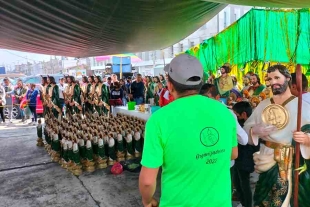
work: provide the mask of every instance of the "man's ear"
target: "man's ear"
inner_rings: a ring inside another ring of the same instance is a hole
[[[247,119],[248,118],[246,112],[245,111],[241,113],[241,117],[245,119]]]
[[[173,91],[173,87],[172,83],[168,81],[167,83],[167,87],[170,93],[174,92]],[[163,88],[164,88],[164,87],[163,86]]]

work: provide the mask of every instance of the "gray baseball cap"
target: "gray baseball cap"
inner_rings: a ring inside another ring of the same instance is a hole
[[[171,79],[180,84],[185,85],[192,86],[199,85],[201,82],[203,78],[203,68],[199,60],[193,56],[186,54],[181,54],[172,59],[172,61],[164,67],[164,71],[168,73],[171,78]],[[189,79],[194,77],[198,77],[199,79],[200,80],[190,81]]]

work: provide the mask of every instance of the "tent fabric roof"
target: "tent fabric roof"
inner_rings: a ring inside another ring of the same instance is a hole
[[[95,56],[144,51],[165,48],[183,39],[208,21],[227,5],[217,3],[195,0],[188,0],[184,1],[176,0],[151,0],[147,1],[143,0],[75,0],[53,1],[40,0],[36,1],[18,0],[0,0],[0,48],[10,49],[43,54],[77,57]]]
[[[204,67],[205,71],[211,70],[214,71],[227,62],[232,65],[236,65],[240,68],[245,68],[247,63],[255,61],[268,62],[275,62],[288,63],[288,65],[300,64],[309,69],[310,55],[310,9],[275,10],[257,9],[253,9],[236,22],[217,35],[190,49],[186,53],[196,56],[200,60]]]
[[[310,0],[304,0],[210,0],[206,1],[194,0],[99,0],[55,0],[51,1],[41,0],[32,1],[24,0],[0,0],[0,48],[45,54],[78,57],[95,56],[144,51],[164,48],[170,46],[175,43],[186,37],[212,18],[228,4],[232,4],[273,7],[310,7]]]

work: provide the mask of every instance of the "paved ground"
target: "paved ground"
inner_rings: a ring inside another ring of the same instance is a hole
[[[15,122],[7,126],[0,125],[0,207],[77,207],[138,207],[142,206],[138,188],[138,174],[125,171],[123,174],[116,176],[109,173],[109,169],[101,170],[97,170],[93,173],[84,173],[78,178],[51,161],[45,150],[36,146],[36,131],[35,126],[29,126]],[[159,198],[159,192],[156,192],[156,198]],[[238,203],[233,204],[235,207]]]

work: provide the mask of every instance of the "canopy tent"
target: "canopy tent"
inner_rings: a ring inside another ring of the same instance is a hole
[[[18,0],[0,0],[0,48],[54,55],[78,57],[95,56],[144,51],[168,47],[186,37],[204,24],[214,16],[227,5],[216,3],[194,0],[188,0],[184,1],[176,0],[147,1],[143,0],[83,0],[48,1],[40,0],[36,1]]]
[[[164,48],[170,46],[184,38],[193,32],[213,17],[228,4],[256,5],[270,7],[310,7],[310,0],[264,0],[260,1],[248,0],[213,0],[209,1],[191,0],[182,1],[178,0],[154,0],[150,1],[140,0],[82,0],[51,1],[39,0],[35,1],[19,0],[0,0],[0,48],[24,51],[44,54],[77,57],[96,56],[122,53],[137,52]]]
[[[205,71],[209,70],[214,71],[223,64],[228,63],[234,65],[236,69],[256,70],[261,73],[267,66],[271,62],[278,62],[285,63],[292,66],[296,63],[302,64],[305,69],[309,67],[310,59],[310,9],[292,10],[273,10],[253,9],[221,33],[188,50],[187,53],[191,54],[200,59],[204,67]]]

